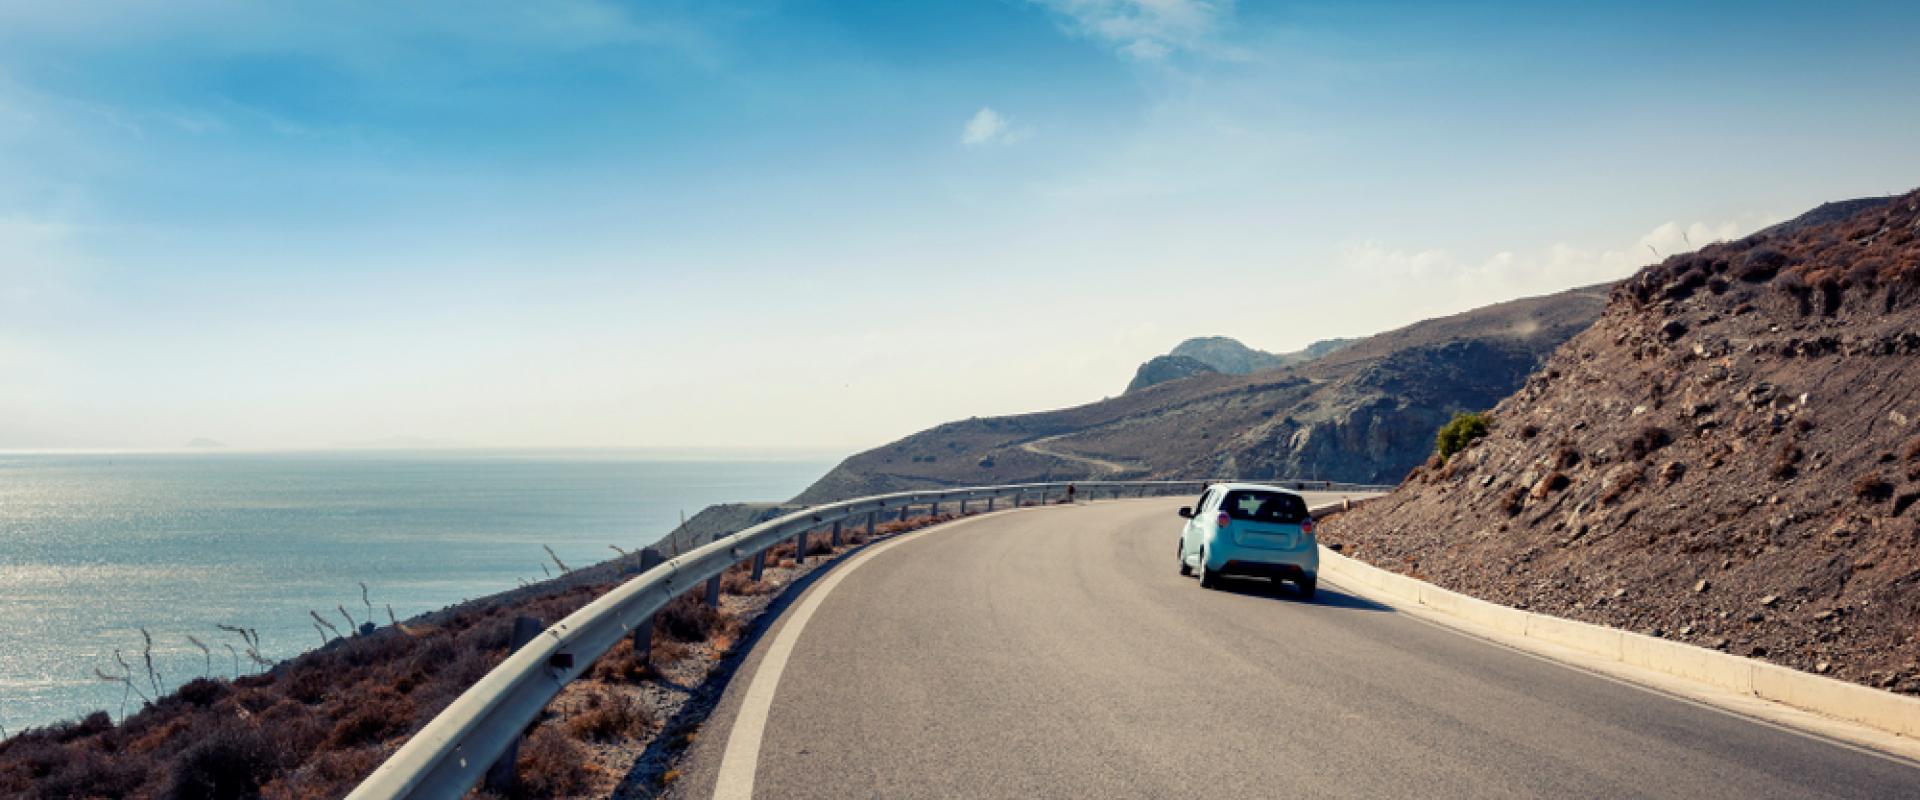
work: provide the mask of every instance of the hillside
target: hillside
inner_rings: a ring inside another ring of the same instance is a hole
[[[1337,338],[1317,341],[1298,351],[1278,354],[1252,348],[1230,337],[1212,336],[1191,338],[1178,344],[1167,354],[1154,357],[1140,367],[1125,391],[1132,392],[1153,385],[1209,372],[1244,375],[1304,364],[1350,345],[1357,340]]]
[[[1519,391],[1492,411],[1490,435],[1446,462],[1430,461],[1389,497],[1328,523],[1323,536],[1359,558],[1497,602],[1677,639],[1903,692],[1920,692],[1920,510],[1920,272],[1920,192],[1892,200],[1831,204],[1752,237],[1669,258],[1617,287],[1600,321],[1560,349]]]
[[[1513,391],[1549,352],[1592,322],[1604,303],[1605,287],[1591,287],[1547,296],[1511,301],[1361,339],[1305,363],[1246,375],[1201,372],[1079,407],[1029,414],[951,422],[849,458],[794,500],[807,503],[921,487],[1049,480],[1187,478],[1229,474],[1250,478],[1287,477],[1394,483],[1428,456],[1434,430],[1456,411],[1487,408]]]

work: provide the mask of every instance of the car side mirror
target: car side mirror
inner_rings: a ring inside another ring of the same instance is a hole
[[[1191,519],[1193,516],[1193,508],[1183,506],[1178,511],[1178,516],[1184,519]]]

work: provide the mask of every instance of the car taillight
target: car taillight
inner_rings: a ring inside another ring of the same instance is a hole
[[[1303,533],[1309,536],[1313,534],[1316,526],[1314,520],[1310,517],[1302,521],[1300,525]]]
[[[1217,528],[1226,528],[1229,524],[1231,520],[1230,516],[1225,512],[1220,512],[1217,518]]]

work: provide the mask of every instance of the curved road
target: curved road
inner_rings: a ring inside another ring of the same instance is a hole
[[[752,796],[766,798],[1107,798],[1331,796],[1573,797],[1920,797],[1920,766],[1783,729],[1559,665],[1396,613],[1325,581],[1311,604],[1255,581],[1209,592],[1175,573],[1176,498],[1026,510],[979,517],[879,544],[841,564],[811,588],[757,641],[685,761],[674,794],[702,798],[714,793],[723,760],[751,766]],[[743,697],[772,662],[783,668],[777,681],[759,680],[765,715],[741,714]],[[757,748],[727,748],[738,723],[762,734]],[[797,637],[775,646],[798,618]]]

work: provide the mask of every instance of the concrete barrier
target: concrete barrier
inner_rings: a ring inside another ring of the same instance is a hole
[[[1371,590],[1387,600],[1423,607],[1470,623],[1748,695],[1908,737],[1920,738],[1920,698],[1897,694],[1700,647],[1583,622],[1524,611],[1475,598],[1373,566],[1322,547],[1320,573],[1348,586]]]

